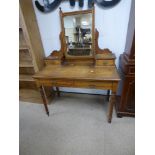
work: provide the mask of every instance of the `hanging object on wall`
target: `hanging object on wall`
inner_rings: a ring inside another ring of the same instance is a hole
[[[37,0],[35,2],[36,7],[42,12],[47,13],[52,11],[58,7],[62,1],[68,1],[66,0],[52,0],[52,2],[49,1],[51,0],[43,0],[43,4],[45,5],[41,5]],[[114,6],[120,2],[122,0],[88,0],[88,8],[92,8],[95,2],[98,6],[99,6],[103,8],[109,8]],[[70,4],[70,6],[74,7],[75,5],[75,1],[79,1],[79,7],[83,7],[84,3],[84,0],[68,0]]]
[[[52,11],[58,7],[62,0],[55,0],[51,3],[49,3],[49,0],[43,0],[44,6],[43,6],[37,1],[35,1],[35,4],[38,9],[42,12],[47,13]]]
[[[69,0],[70,4],[70,6],[75,6],[75,0]]]
[[[104,8],[108,7],[112,7],[119,3],[121,1],[119,0],[93,0],[96,1],[97,5],[101,6],[102,7],[106,7]]]
[[[88,0],[88,8],[92,8],[94,4],[94,1],[96,0]]]
[[[84,1],[85,0],[79,0],[79,7],[83,7]]]

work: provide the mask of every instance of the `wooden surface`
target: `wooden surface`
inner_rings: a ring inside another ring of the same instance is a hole
[[[135,14],[135,6],[134,0],[131,4],[131,8],[129,21],[128,26],[127,34],[126,38],[125,51],[120,57],[119,65],[119,69],[121,74],[122,80],[122,92],[120,100],[120,102],[117,102],[116,107],[117,116],[121,117],[124,116],[131,116],[131,117],[135,116],[135,33],[133,27],[134,29],[133,21]],[[133,36],[130,35],[134,34],[133,35]],[[145,89],[144,87],[143,89]],[[145,62],[145,59],[144,60]]]
[[[27,102],[31,101],[33,103],[42,103],[42,99],[40,94],[39,91],[38,91],[34,89],[23,89],[25,88],[19,90],[19,100]]]
[[[39,31],[32,2],[31,0],[20,0],[19,3],[19,75],[19,80],[20,96],[20,100],[25,100],[31,102],[37,102],[41,101],[41,96],[34,80],[32,77],[34,73],[38,71],[43,68],[44,64],[44,51],[43,49]],[[50,90],[46,90],[47,95],[48,94]]]
[[[119,117],[126,116],[131,116],[131,117],[135,116],[135,40],[133,37],[132,46],[130,52],[129,51],[125,52],[120,56],[119,67],[121,75],[122,81],[122,90],[121,97],[119,101],[116,105],[117,116]]]
[[[21,26],[19,29],[19,45],[20,43],[19,48],[22,49],[28,49],[28,46],[25,39],[23,29]]]
[[[19,92],[19,100],[26,102],[29,102],[42,104],[42,98],[39,91],[35,89],[28,89],[22,88],[24,89],[20,89]],[[51,98],[51,94],[48,94],[49,90],[45,92],[47,92],[48,105],[50,102],[51,104],[51,102],[53,98],[53,95]]]
[[[19,0],[20,4],[20,6],[23,17],[24,22],[24,26],[26,30],[26,38],[25,38],[29,46],[30,52],[33,60],[33,64],[36,72],[37,71],[40,70],[44,65],[44,60],[43,62],[44,57],[45,57],[43,48],[41,40],[39,31],[33,6],[32,1],[33,0]]]
[[[61,8],[60,10],[61,28],[62,30],[60,34],[61,47],[59,51],[55,51],[48,56],[45,60],[47,66],[33,76],[39,89],[42,96],[44,106],[47,114],[49,115],[49,112],[47,104],[47,96],[44,90],[44,86],[52,87],[56,87],[59,96],[60,94],[58,87],[68,87],[83,88],[98,89],[111,90],[111,94],[109,103],[108,118],[108,122],[110,123],[112,119],[113,107],[115,103],[115,98],[119,80],[120,82],[120,78],[115,65],[115,55],[111,51],[107,49],[101,50],[98,46],[98,36],[99,34],[97,30],[95,32],[95,24],[94,15],[95,11],[94,8],[92,10],[80,11],[66,13],[62,13]],[[64,34],[64,28],[63,17],[68,15],[88,13],[88,12],[92,12],[93,19],[92,37],[93,35],[92,43],[93,53],[92,57],[70,57],[66,57],[65,54],[67,50],[66,45]]]
[[[31,75],[32,76],[35,72],[33,67],[27,67],[23,66],[25,67],[20,66],[19,69],[19,74]]]
[[[45,79],[51,78],[56,79],[54,78],[61,79],[77,79],[88,80],[92,80],[109,81],[107,80],[114,81],[119,81],[120,79],[119,75],[115,66],[105,66],[107,67],[102,66],[98,67],[92,66],[82,66],[74,65],[70,64],[72,65],[60,65],[62,66],[50,65],[46,66],[43,70],[38,73],[37,73],[32,77],[37,78],[47,78]]]
[[[88,65],[105,66],[115,66],[115,62],[116,56],[108,49],[103,49],[103,50],[99,48],[98,43],[98,39],[99,33],[96,28],[95,31],[92,33],[96,35],[95,36],[93,35],[95,38],[95,42],[93,44],[95,51],[93,55],[94,56],[70,56],[66,57],[65,54],[66,44],[64,40],[64,36],[62,31],[59,36],[60,38],[61,47],[59,51],[54,50],[49,56],[45,58],[45,61],[46,65],[52,65],[69,64],[74,64],[83,66],[84,65]],[[61,16],[61,13],[60,14]]]
[[[34,81],[34,80],[31,75],[24,74],[20,74],[19,76],[19,80],[22,81],[27,81],[25,80],[30,81]]]
[[[83,66],[75,65],[69,64],[71,65],[48,65],[41,71],[37,73],[33,76],[35,79],[37,85],[40,90],[42,97],[44,105],[47,115],[49,115],[49,111],[47,105],[47,97],[45,92],[44,91],[44,86],[53,87],[57,87],[58,94],[60,95],[58,88],[59,87],[70,87],[83,88],[100,89],[111,90],[112,92],[109,103],[108,122],[111,123],[113,110],[113,107],[115,103],[115,97],[118,85],[118,83],[120,79],[119,75],[115,66],[102,66],[98,67],[91,65],[93,66]]]

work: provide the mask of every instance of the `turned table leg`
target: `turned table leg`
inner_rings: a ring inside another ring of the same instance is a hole
[[[48,104],[47,98],[44,87],[42,86],[39,87],[39,88],[43,101],[44,106],[47,114],[49,117],[49,112],[47,104]]]
[[[58,97],[60,97],[60,94],[59,87],[56,87],[56,89]]]
[[[107,99],[109,102],[110,94],[110,90],[107,90]]]
[[[116,96],[115,95],[117,94],[113,93],[112,93],[110,97],[109,106],[108,120],[109,123],[111,123],[113,111],[114,104],[115,102],[115,98]]]

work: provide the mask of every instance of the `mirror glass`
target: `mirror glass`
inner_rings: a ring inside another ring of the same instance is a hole
[[[86,13],[88,14],[82,14],[67,16],[64,17],[64,21],[65,37],[67,47],[66,56],[92,56],[92,14],[90,13]]]

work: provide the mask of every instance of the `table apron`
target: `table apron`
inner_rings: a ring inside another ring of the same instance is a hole
[[[113,90],[111,89],[116,89],[117,87],[118,82],[110,81],[92,81],[76,80],[49,80],[45,79],[39,80],[37,78],[36,82],[38,87],[42,86],[40,85],[51,87],[49,86],[54,87],[52,86],[61,87],[67,87],[84,88],[99,89],[108,89]]]

